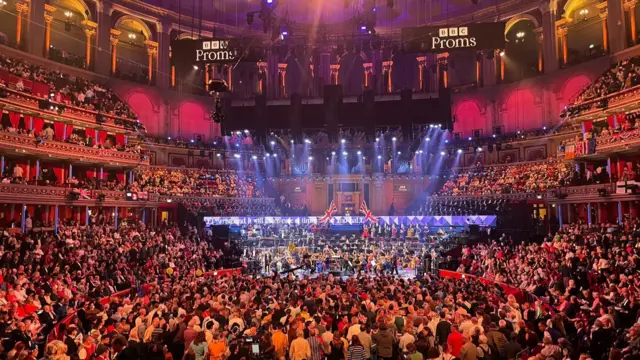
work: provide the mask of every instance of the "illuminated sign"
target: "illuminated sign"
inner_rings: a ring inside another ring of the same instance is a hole
[[[222,39],[185,39],[181,40],[176,40],[171,43],[172,61],[176,63],[188,65],[193,65],[201,63],[209,64],[210,63],[217,64],[234,63],[239,59],[238,50],[234,47],[230,47],[230,40]]]
[[[505,25],[504,21],[496,23],[485,23],[471,24],[463,26],[433,27],[429,26],[408,28],[403,28],[401,34],[403,43],[407,52],[445,52],[459,50],[473,50],[504,49],[505,45],[505,35],[504,37]]]
[[[397,192],[409,192],[410,190],[408,185],[394,185],[394,191]]]

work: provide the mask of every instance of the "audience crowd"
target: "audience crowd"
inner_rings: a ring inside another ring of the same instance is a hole
[[[509,165],[483,167],[479,165],[473,168],[462,170],[448,179],[438,194],[444,196],[501,194],[518,193],[538,193],[557,186],[561,185],[566,177],[571,175],[570,166],[560,161],[550,160],[545,162],[533,163],[524,163]]]
[[[41,66],[28,63],[27,61],[0,54],[0,69],[20,78],[47,84],[54,97],[50,98],[50,94],[33,94],[41,97],[48,98],[54,102],[71,105],[108,114],[135,120],[136,116],[125,102],[119,99],[110,88],[87,79],[80,78]],[[15,85],[17,91],[25,91],[24,82],[20,79]]]

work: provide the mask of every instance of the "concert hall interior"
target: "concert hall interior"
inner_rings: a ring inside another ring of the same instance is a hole
[[[640,53],[637,0],[0,0],[0,360],[593,360],[632,360],[640,358]]]

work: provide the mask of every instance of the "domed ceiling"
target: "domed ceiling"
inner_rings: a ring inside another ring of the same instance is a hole
[[[389,0],[272,0],[276,4],[274,13],[281,22],[291,23],[294,28],[307,31],[314,31],[320,28],[324,31],[346,33],[350,31],[356,32],[360,29],[357,19],[362,16],[366,8],[371,8],[375,3],[376,31],[381,32],[390,32],[399,31],[402,27],[427,25],[431,22],[443,21],[447,18],[480,10],[485,7],[495,5],[491,0],[478,0],[476,5],[473,0],[393,0],[393,7],[388,6]],[[247,25],[247,12],[260,12],[262,0],[143,0],[148,3],[181,13],[189,18],[193,16],[198,20],[202,12],[202,19],[216,22],[258,32],[262,30],[262,23],[256,14],[252,25]]]

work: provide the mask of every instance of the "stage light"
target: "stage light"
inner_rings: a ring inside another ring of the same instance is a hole
[[[472,137],[469,137],[468,140],[471,141],[472,141]]]
[[[169,137],[167,137],[168,140],[172,140],[171,139],[170,135]]]
[[[64,13],[65,17],[70,18],[74,15],[73,14],[71,11],[65,11]],[[135,34],[134,37],[135,39]],[[132,35],[131,33],[130,35]],[[131,36],[130,37],[131,39]]]
[[[270,157],[270,153],[266,153],[265,155],[266,157]]]
[[[361,151],[359,149],[357,152],[357,155],[361,155]]]
[[[501,52],[500,50],[499,56],[502,57],[505,55],[505,51],[503,49]]]
[[[364,31],[365,30],[368,28],[364,25],[363,25],[359,28]]]
[[[294,144],[294,140],[290,140],[290,143],[293,144]]]
[[[400,155],[401,155],[401,151],[398,151],[397,154]]]
[[[492,137],[495,138],[496,138],[496,134],[493,134]]]
[[[285,37],[289,35],[287,31],[282,31],[281,34],[282,37]]]
[[[445,143],[449,143],[449,140],[447,139],[446,138]]]
[[[194,139],[191,139],[190,142],[193,143],[194,143]]]
[[[587,9],[582,9],[579,11],[579,15],[587,15],[589,12],[589,10]]]
[[[197,65],[193,65],[193,69],[196,70],[200,69],[199,68]]]
[[[430,140],[430,138],[428,137],[425,139],[428,143]]]
[[[522,132],[519,130],[518,129],[517,134],[520,134]]]
[[[333,151],[331,152],[332,156],[335,156],[337,154],[335,153],[337,152]]]
[[[545,126],[543,126],[543,130],[547,130],[547,127]]]
[[[396,141],[397,139],[398,138],[394,137],[393,136],[392,141]]]
[[[273,147],[275,145],[275,141],[270,141],[270,143]]]
[[[380,159],[383,157],[380,155],[378,155],[377,158]]]
[[[478,147],[477,150],[477,152],[482,152],[482,147]]]
[[[523,31],[519,31],[516,35],[516,37],[520,39],[524,37],[525,36],[525,32]]]
[[[443,156],[446,154],[445,151],[441,151],[440,154]]]
[[[460,155],[463,151],[462,149],[458,149],[457,151]]]
[[[252,157],[253,160],[256,160],[257,158],[256,154],[255,156],[254,154]]]
[[[363,156],[363,160],[366,160],[366,157]]]
[[[309,139],[305,139],[304,142],[308,144],[312,143],[311,142]]]
[[[423,154],[423,150],[419,150],[419,153],[422,154]]]
[[[246,128],[244,131],[245,134],[248,134],[249,132],[248,128],[247,130]]]
[[[589,47],[591,49],[592,49],[596,46],[594,44],[590,44]]]
[[[377,10],[377,8],[375,7],[371,10],[374,12],[378,11]]]
[[[236,158],[240,158],[242,156],[239,154],[234,154],[235,159]]]
[[[313,160],[313,158],[314,157],[310,156],[308,158],[309,161]]]
[[[345,156],[349,155],[348,154],[345,150],[342,154]]]
[[[378,142],[379,140],[379,138],[376,138],[375,141]]]
[[[277,157],[277,153],[276,155],[274,152],[273,157]]]
[[[266,0],[266,3],[269,4],[273,4],[274,0]]]
[[[341,139],[341,143],[343,144],[347,142],[346,141],[345,139]]]

